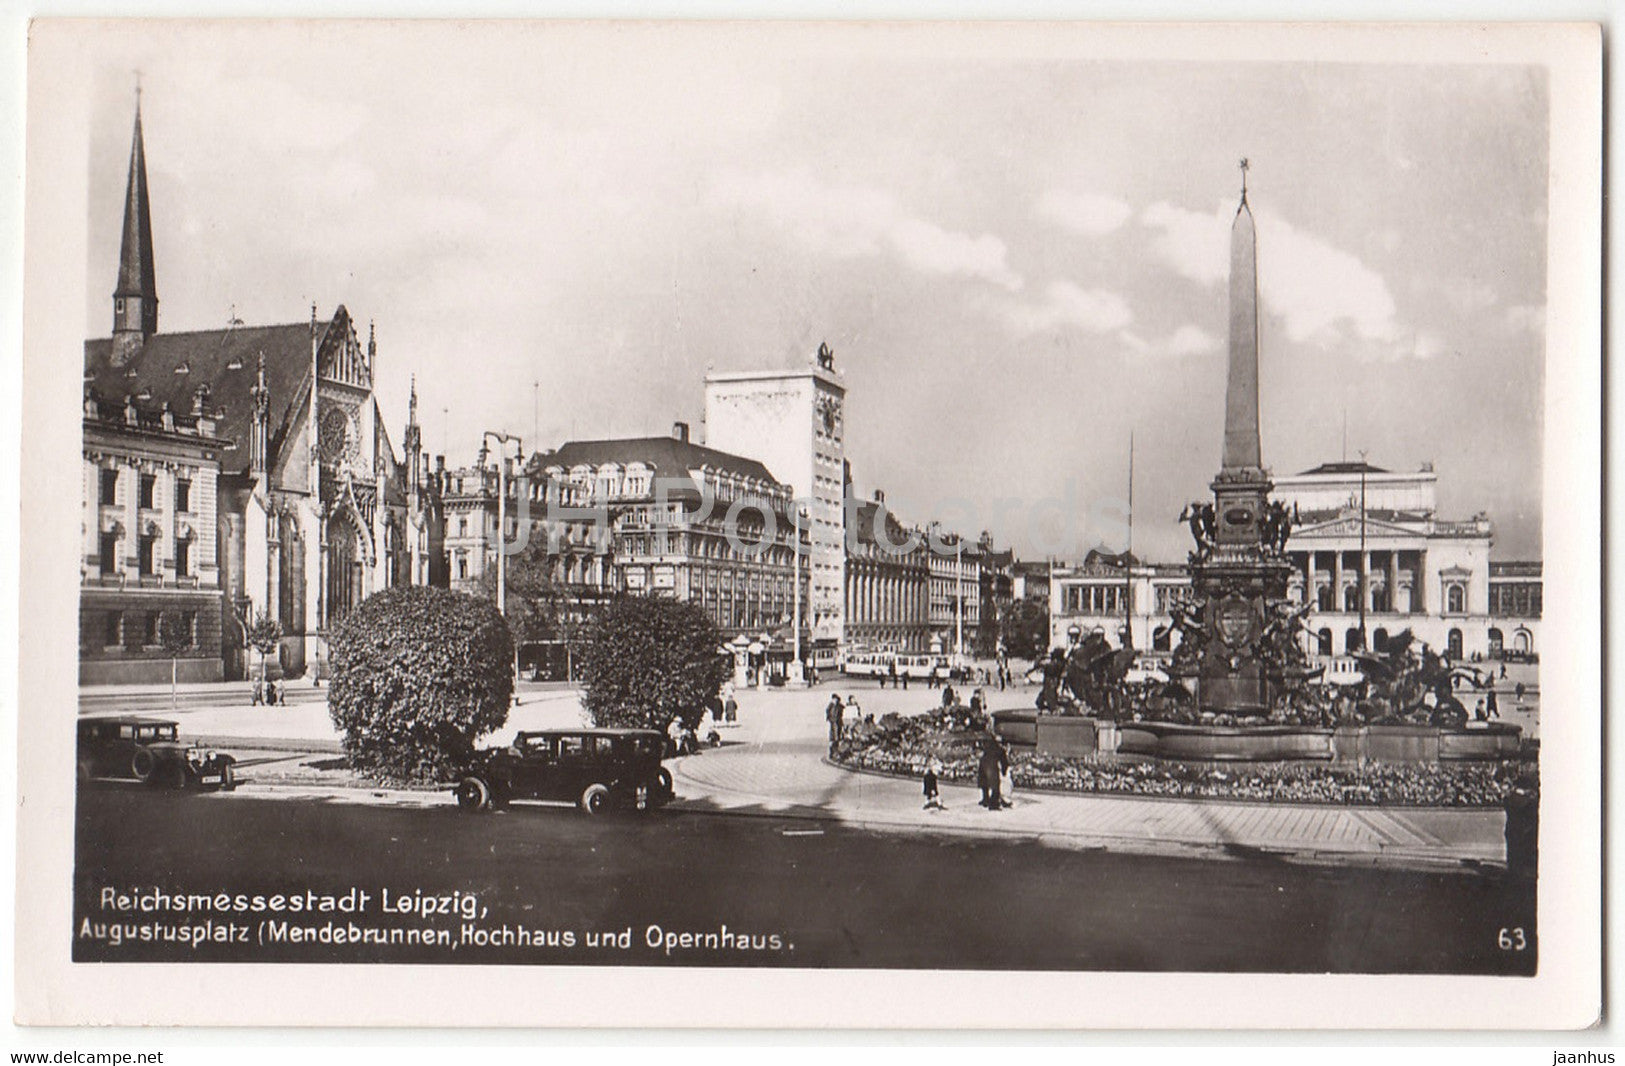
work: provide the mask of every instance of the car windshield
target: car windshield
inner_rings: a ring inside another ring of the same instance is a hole
[[[177,734],[176,727],[172,725],[140,726],[136,732],[136,740],[147,741],[174,740]]]

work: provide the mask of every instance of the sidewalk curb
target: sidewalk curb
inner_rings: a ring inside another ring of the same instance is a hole
[[[1148,801],[1167,804],[1228,804],[1286,810],[1318,811],[1333,810],[1397,812],[1403,813],[1418,812],[1446,814],[1456,813],[1465,814],[1504,813],[1504,808],[1497,806],[1476,807],[1454,806],[1347,804],[1260,800],[1241,797],[1188,797],[1122,792],[1089,792],[1063,789],[1023,786],[1023,793],[1069,799],[1094,799],[1124,801]],[[835,761],[826,756],[820,760],[826,765],[850,773],[902,781],[920,782],[922,777],[865,767],[852,767]],[[943,778],[941,783],[974,789],[976,784]]]
[[[1376,850],[1335,850],[1322,847],[1238,847],[1221,843],[1087,833],[1055,827],[1013,827],[923,823],[905,816],[874,815],[797,806],[774,810],[691,806],[707,802],[703,796],[682,795],[673,807],[693,813],[765,818],[793,818],[877,831],[898,831],[1004,840],[1029,840],[1041,845],[1124,854],[1146,854],[1217,861],[1240,861],[1249,858],[1344,868],[1365,866],[1426,872],[1481,876],[1502,866],[1493,860],[1427,849],[1382,847]],[[771,797],[701,784],[674,769],[674,782],[710,794],[720,791],[762,802],[773,802]],[[950,782],[945,785],[974,792],[974,786]],[[873,772],[873,776],[902,780],[901,776]],[[1119,796],[1098,798],[1134,799],[1142,797]],[[1168,800],[1189,803],[1201,801]]]

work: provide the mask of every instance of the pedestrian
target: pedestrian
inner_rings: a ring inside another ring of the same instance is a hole
[[[1002,807],[1006,808],[1013,807],[1013,771],[1007,758],[1002,761],[999,782],[1000,789],[998,797]]]
[[[999,690],[1003,692],[1006,687],[1008,676],[1008,667],[1002,663],[997,668]]]
[[[939,674],[937,665],[933,663],[928,676],[928,688],[933,688],[937,687]]]
[[[833,759],[843,729],[844,707],[841,698],[838,694],[832,694],[831,700],[826,709],[826,719],[828,724],[829,744],[829,754]]]
[[[278,702],[278,694],[277,687],[274,681],[269,680],[266,682],[265,701],[267,706],[275,706]]]
[[[902,687],[904,691],[907,691],[909,687],[909,673],[905,670],[901,675]]]
[[[1498,699],[1496,691],[1492,688],[1488,694],[1486,704],[1486,713],[1488,718],[1499,718]]]
[[[847,697],[846,704],[846,710],[851,712],[855,722],[861,722],[864,717],[856,693]]]
[[[724,721],[727,723],[737,723],[737,718],[738,704],[731,690],[726,697],[724,704]]]
[[[1499,675],[1500,679],[1507,679],[1507,668],[1505,662],[1502,662],[1500,666]]]
[[[892,688],[896,690],[898,683],[898,672],[895,658],[888,663],[887,674],[890,679]]]
[[[886,674],[883,670],[875,674],[878,682],[878,687],[883,690],[886,686]]]
[[[943,809],[940,799],[939,790],[939,777],[943,765],[935,755],[928,760],[923,781],[924,809],[929,810],[939,810]]]
[[[945,708],[952,706],[956,701],[956,694],[951,684],[944,684],[942,691],[941,705]]]
[[[681,746],[682,736],[682,728],[679,720],[674,716],[667,725],[667,747],[669,755],[673,756],[682,754]]]
[[[970,708],[973,713],[979,715],[986,709],[986,701],[983,688],[977,688],[973,692],[970,702]]]
[[[991,810],[1002,810],[1004,805],[1001,794],[1001,776],[1008,765],[1008,758],[995,735],[989,733],[984,736],[982,743],[982,752],[978,766],[978,781],[983,793],[982,805]]]
[[[264,704],[264,680],[256,678],[252,687],[251,702],[251,706],[258,706]]]
[[[712,719],[713,723],[721,723],[724,713],[724,705],[719,694],[712,697],[708,702],[708,706]]]
[[[1475,720],[1480,721],[1487,721],[1485,706],[1485,701],[1481,699],[1477,701],[1475,708]]]

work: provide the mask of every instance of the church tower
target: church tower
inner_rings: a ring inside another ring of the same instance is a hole
[[[157,332],[157,300],[150,214],[138,87],[125,205],[117,283],[114,294],[114,359],[124,363],[141,347],[147,337]]]

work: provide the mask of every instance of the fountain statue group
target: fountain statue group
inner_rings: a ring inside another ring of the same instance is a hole
[[[1193,596],[1172,606],[1170,628],[1180,639],[1165,673],[1134,670],[1139,654],[1129,641],[1114,647],[1099,629],[1065,648],[1056,647],[1036,667],[1044,675],[1037,708],[1054,713],[1089,714],[1109,720],[1133,719],[1187,723],[1335,725],[1341,723],[1422,723],[1458,729],[1469,717],[1456,693],[1463,684],[1482,689],[1490,678],[1473,667],[1454,664],[1406,631],[1389,638],[1382,649],[1355,654],[1364,681],[1340,688],[1322,681],[1323,668],[1309,663],[1305,620],[1313,605],[1279,596],[1264,596],[1261,624],[1227,623],[1223,606],[1245,598],[1234,582],[1197,582]],[[1267,681],[1271,702],[1250,715],[1203,710],[1197,699],[1204,671],[1210,676],[1249,673]],[[1252,563],[1280,562],[1297,515],[1277,501],[1268,501],[1259,524],[1260,537]],[[1188,506],[1182,518],[1189,523],[1195,545],[1190,557],[1198,574],[1218,549],[1211,503]]]
[[[1439,726],[1459,726],[1466,716],[1453,692],[1465,673],[1405,633],[1375,653],[1358,656],[1364,680],[1349,693],[1323,682],[1323,668],[1309,662],[1304,620],[1311,607],[1288,598],[1292,567],[1285,550],[1299,514],[1271,496],[1273,484],[1262,462],[1259,416],[1258,290],[1255,230],[1247,196],[1244,159],[1242,190],[1230,238],[1230,324],[1222,464],[1211,486],[1213,498],[1188,505],[1182,514],[1195,544],[1190,554],[1191,595],[1171,613],[1179,639],[1164,675],[1136,670],[1131,634],[1115,649],[1099,630],[1065,649],[1055,649],[1040,666],[1045,676],[1039,709],[1223,726],[1291,724],[1322,726],[1348,719],[1367,721],[1427,721]]]

